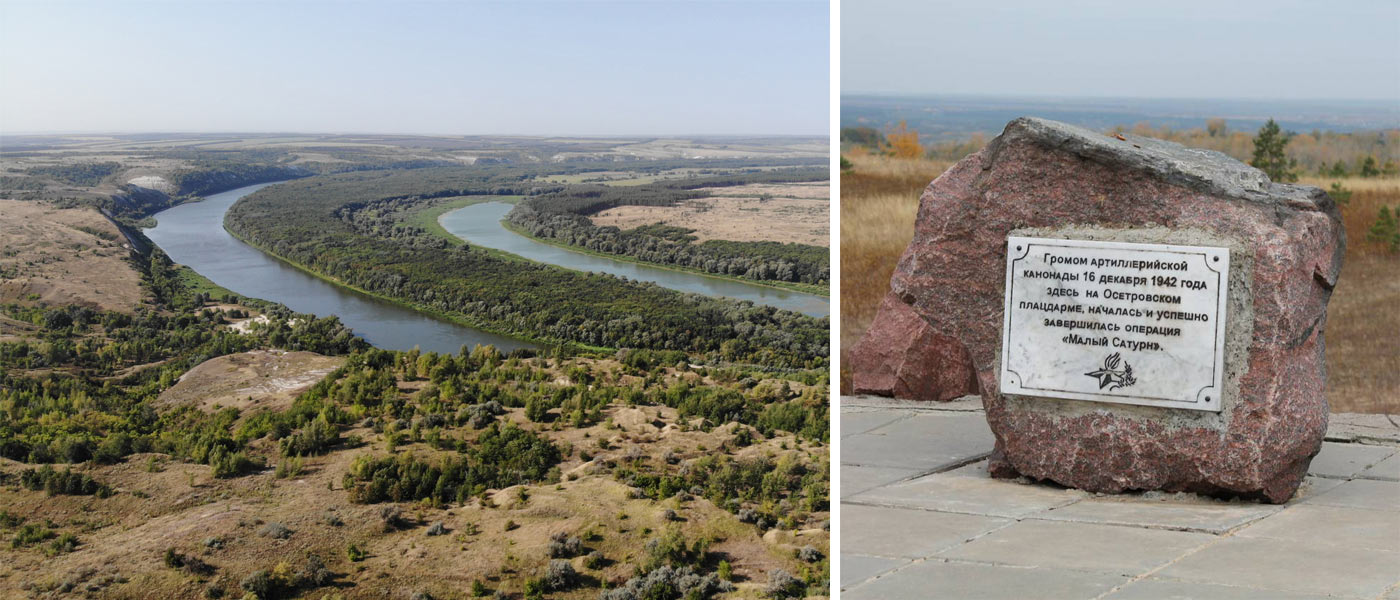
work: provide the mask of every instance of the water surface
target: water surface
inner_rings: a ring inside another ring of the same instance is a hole
[[[323,316],[335,315],[346,325],[376,347],[406,351],[417,345],[424,351],[455,353],[463,346],[492,345],[504,351],[536,346],[527,342],[478,330],[435,318],[413,310],[321,280],[240,241],[223,228],[224,214],[237,200],[272,183],[265,183],[245,187],[210,196],[203,201],[181,205],[156,214],[157,226],[145,231],[146,235],[165,251],[174,262],[188,266],[212,281],[240,295],[282,303],[295,311]]]
[[[821,296],[670,269],[661,268],[574,251],[537,241],[509,230],[500,222],[514,206],[499,202],[485,202],[471,205],[443,214],[438,221],[447,231],[472,244],[498,249],[532,260],[581,271],[601,272],[649,282],[680,291],[746,300],[819,317],[829,315],[829,299]]]

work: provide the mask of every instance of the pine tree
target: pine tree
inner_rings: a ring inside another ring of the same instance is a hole
[[[1250,164],[1266,173],[1274,182],[1291,182],[1297,180],[1296,161],[1288,159],[1285,153],[1285,148],[1289,140],[1289,136],[1281,131],[1278,125],[1273,119],[1269,119],[1265,125],[1260,129],[1254,141],[1254,153]]]
[[[1384,244],[1389,252],[1395,252],[1400,251],[1400,223],[1395,215],[1388,206],[1383,205],[1380,210],[1376,221],[1371,227],[1367,234],[1367,240]]]

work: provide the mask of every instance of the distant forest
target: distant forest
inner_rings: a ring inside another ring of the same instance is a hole
[[[830,275],[829,252],[823,247],[793,243],[710,240],[696,245],[690,229],[654,225],[625,230],[612,226],[596,226],[588,217],[601,211],[620,206],[674,206],[686,200],[711,196],[698,188],[738,186],[750,184],[825,181],[830,177],[825,168],[803,168],[666,181],[634,186],[577,185],[531,197],[519,203],[508,215],[508,222],[536,237],[555,240],[592,251],[625,256],[652,263],[690,268],[709,273],[762,281],[798,283],[826,286]]]

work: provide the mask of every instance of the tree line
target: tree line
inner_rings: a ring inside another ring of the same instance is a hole
[[[258,191],[234,204],[225,219],[229,231],[256,247],[357,288],[396,299],[488,329],[546,342],[588,347],[678,350],[720,361],[746,362],[781,368],[816,368],[827,363],[829,320],[741,301],[689,294],[605,274],[580,273],[558,267],[519,260],[469,246],[449,247],[412,228],[394,230],[388,236],[375,218],[354,216],[383,200],[517,192],[528,186],[540,169],[500,166],[341,174],[303,179]]]
[[[823,247],[795,243],[710,240],[697,245],[690,229],[671,226],[646,226],[625,230],[612,226],[596,226],[588,216],[618,206],[675,206],[684,201],[712,196],[710,192],[698,188],[738,186],[747,184],[822,181],[829,177],[825,169],[799,168],[667,181],[635,186],[577,185],[530,197],[519,203],[507,216],[510,223],[532,236],[556,241],[597,252],[625,256],[646,262],[695,269],[703,272],[755,280],[797,283],[825,286],[830,278],[829,250]]]

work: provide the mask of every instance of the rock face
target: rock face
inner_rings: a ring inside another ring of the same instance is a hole
[[[914,400],[947,401],[978,392],[977,379],[967,349],[956,339],[937,333],[907,305],[891,294],[887,294],[870,328],[848,355],[854,392],[858,394],[872,394]]]
[[[1318,188],[1271,183],[1265,174],[1222,154],[1134,136],[1123,140],[1060,123],[1024,117],[1014,121],[982,151],[960,162],[925,189],[914,235],[893,276],[891,294],[914,311],[934,332],[957,339],[970,353],[996,444],[990,467],[995,477],[1025,476],[1093,491],[1164,490],[1243,496],[1283,503],[1296,491],[1325,434],[1328,411],[1324,395],[1323,333],[1328,299],[1341,269],[1344,235],[1335,203]],[[1000,394],[998,378],[1008,235],[1230,247],[1231,263],[1226,329],[1225,386],[1220,413]]]

